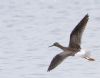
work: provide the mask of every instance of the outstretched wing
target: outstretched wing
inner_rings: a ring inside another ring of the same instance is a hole
[[[50,71],[56,67],[67,57],[71,55],[71,53],[62,52],[62,53],[56,55],[52,60],[48,69],[48,71]]]
[[[81,40],[82,34],[85,28],[88,21],[88,16],[89,18],[88,14],[86,15],[85,15],[83,19],[79,22],[79,24],[75,27],[70,35],[70,38],[69,47],[73,48],[77,48],[77,49],[81,48],[80,43],[81,45]]]

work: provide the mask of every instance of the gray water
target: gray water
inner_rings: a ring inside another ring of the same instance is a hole
[[[100,78],[100,27],[100,0],[0,0],[0,78]],[[69,41],[69,35],[72,30],[76,25],[84,16],[84,15],[88,13],[89,14],[90,18],[83,36],[82,43],[82,47],[87,49],[92,52],[92,56],[97,60],[93,62],[90,62],[84,59],[77,57],[69,57],[68,59],[64,60],[64,62],[56,68],[50,72],[47,72],[47,69],[53,57],[60,52],[61,52],[61,50],[55,47],[49,48],[47,47],[49,46],[55,42],[59,42],[63,45],[67,46]]]

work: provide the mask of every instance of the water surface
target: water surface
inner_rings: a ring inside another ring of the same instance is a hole
[[[0,78],[100,78],[100,47],[100,35],[99,37],[100,29],[100,1],[98,0],[4,0],[0,0]],[[89,62],[83,59],[75,57],[71,57],[67,59],[60,65],[55,69],[50,72],[46,72],[52,58],[58,53],[62,51],[54,47],[52,48],[47,48],[54,42],[59,42],[64,45],[67,46],[67,45],[69,41],[69,35],[72,30],[75,26],[84,16],[84,15],[88,13],[90,17],[90,18],[89,22],[88,22],[86,30],[84,34],[82,43],[82,47],[87,48],[91,51],[96,60],[95,62]]]

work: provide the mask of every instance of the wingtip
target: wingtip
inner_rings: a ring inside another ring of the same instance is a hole
[[[48,68],[47,72],[49,72],[53,69],[55,68],[55,66],[54,68],[51,64]]]
[[[51,70],[52,69],[48,68],[47,72],[50,72]]]
[[[85,16],[85,17],[89,17],[89,16],[88,12]]]
[[[89,14],[88,13],[84,16],[83,20],[86,19],[88,20],[89,18]]]
[[[50,65],[47,70],[47,72],[49,72],[53,69],[56,67],[54,67],[51,65]]]

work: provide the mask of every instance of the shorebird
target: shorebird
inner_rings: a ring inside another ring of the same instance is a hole
[[[55,46],[63,50],[64,51],[60,53],[55,56],[52,60],[50,64],[50,66],[49,66],[47,71],[50,71],[56,67],[66,58],[70,56],[78,56],[82,58],[84,58],[90,61],[94,61],[95,59],[91,57],[90,52],[88,52],[81,48],[81,41],[82,35],[88,21],[89,17],[89,16],[87,13],[83,18],[78,24],[77,26],[76,24],[76,26],[72,31],[70,35],[70,39],[68,47],[65,47],[60,44],[57,42],[56,42],[52,45],[48,47],[50,47]]]

